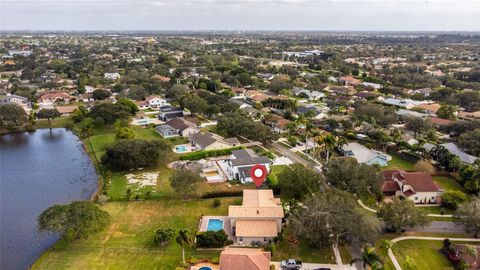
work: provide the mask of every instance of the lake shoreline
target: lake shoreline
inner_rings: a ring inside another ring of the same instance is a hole
[[[38,129],[34,132],[19,131],[1,135],[2,141],[2,168],[5,172],[5,178],[1,181],[3,190],[2,205],[12,210],[2,213],[2,235],[4,233],[2,249],[4,250],[2,268],[9,269],[29,269],[47,252],[51,250],[62,240],[58,235],[51,233],[38,233],[37,215],[47,208],[55,204],[65,204],[74,201],[95,201],[101,191],[101,178],[84,142],[70,130],[63,128],[53,128],[51,132],[45,129]],[[28,198],[19,203],[15,203],[18,197]],[[33,183],[31,179],[37,179]],[[19,242],[17,238],[23,238]],[[25,170],[26,166],[30,170]]]

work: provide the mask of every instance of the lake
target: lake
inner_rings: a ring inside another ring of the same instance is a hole
[[[51,233],[39,233],[37,223],[37,217],[43,210],[55,204],[65,204],[77,200],[89,200],[97,188],[97,177],[95,169],[80,140],[72,133],[64,129],[42,129],[32,133],[21,133],[4,135],[0,137],[0,269],[27,269],[41,254],[58,240],[58,235]]]

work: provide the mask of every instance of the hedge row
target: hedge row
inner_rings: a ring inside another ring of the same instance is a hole
[[[216,150],[202,151],[195,152],[184,154],[180,156],[180,160],[198,160],[209,157],[214,157],[231,154],[233,150],[238,150],[244,148],[241,146],[237,146],[239,147],[236,147],[225,149]]]
[[[232,190],[230,191],[219,191],[204,193],[201,197],[205,199],[211,198],[230,197],[235,197],[244,195],[242,190]]]

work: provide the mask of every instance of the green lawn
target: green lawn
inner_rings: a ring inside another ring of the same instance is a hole
[[[446,257],[439,251],[442,246],[442,241],[414,240],[406,240],[395,243],[393,247],[393,251],[402,268],[406,269],[407,255],[418,270],[425,269],[433,269],[440,270],[453,269],[453,267]]]
[[[449,177],[439,176],[432,176],[433,180],[443,189],[446,191],[458,191],[465,192],[464,188],[453,178]]]
[[[66,123],[68,122],[70,118],[68,117],[60,117],[51,120],[51,127],[54,128],[61,128],[65,127]],[[47,119],[40,119],[35,121],[35,126],[37,129],[41,129],[50,128],[49,124]]]
[[[442,207],[438,206],[426,206],[422,207],[417,207],[422,210],[429,214],[441,214],[442,212],[447,215],[448,214],[453,214],[454,211],[449,209],[446,209]]]
[[[110,213],[112,222],[111,226],[103,232],[91,236],[87,239],[83,239],[62,245],[61,242],[51,250],[44,253],[38,261],[33,265],[33,269],[163,269],[170,270],[175,268],[181,260],[181,247],[173,241],[165,247],[156,247],[152,241],[155,230],[165,226],[173,227],[177,230],[185,228],[195,232],[201,215],[227,215],[227,205],[234,202],[238,198],[222,198],[222,205],[218,208],[212,208],[212,199],[204,200],[193,200],[185,201],[177,199],[166,199],[158,201],[120,202],[110,202],[101,207]],[[187,257],[193,256],[197,258],[213,257],[219,255],[219,251],[201,251],[196,252],[187,250]]]
[[[279,242],[276,247],[274,255],[272,259],[274,261],[279,261],[292,258],[305,262],[318,263],[335,263],[335,260],[332,248],[328,247],[320,249],[314,248],[310,246],[306,242],[302,241],[298,242],[294,237],[290,235],[289,231],[286,229],[284,233],[284,237],[283,241]]]
[[[277,178],[278,174],[282,172],[286,167],[286,165],[272,165],[274,166],[270,166],[271,170],[270,175],[269,173],[268,177],[272,182],[272,184],[276,184],[278,183],[278,179]]]
[[[401,157],[400,156],[395,154],[391,154],[392,158],[393,159],[388,162],[388,166],[382,168],[385,169],[401,169],[409,171],[413,170],[414,163]]]
[[[339,249],[343,264],[348,264],[352,261],[352,257],[347,245],[339,245]]]

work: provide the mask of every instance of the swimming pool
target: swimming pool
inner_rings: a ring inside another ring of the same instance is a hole
[[[212,270],[212,268],[205,266],[200,268],[198,269],[200,270]]]
[[[176,152],[181,153],[187,152],[188,150],[187,146],[185,145],[180,145],[175,147]]]
[[[207,231],[219,231],[223,229],[223,221],[219,219],[209,219],[208,222]]]

